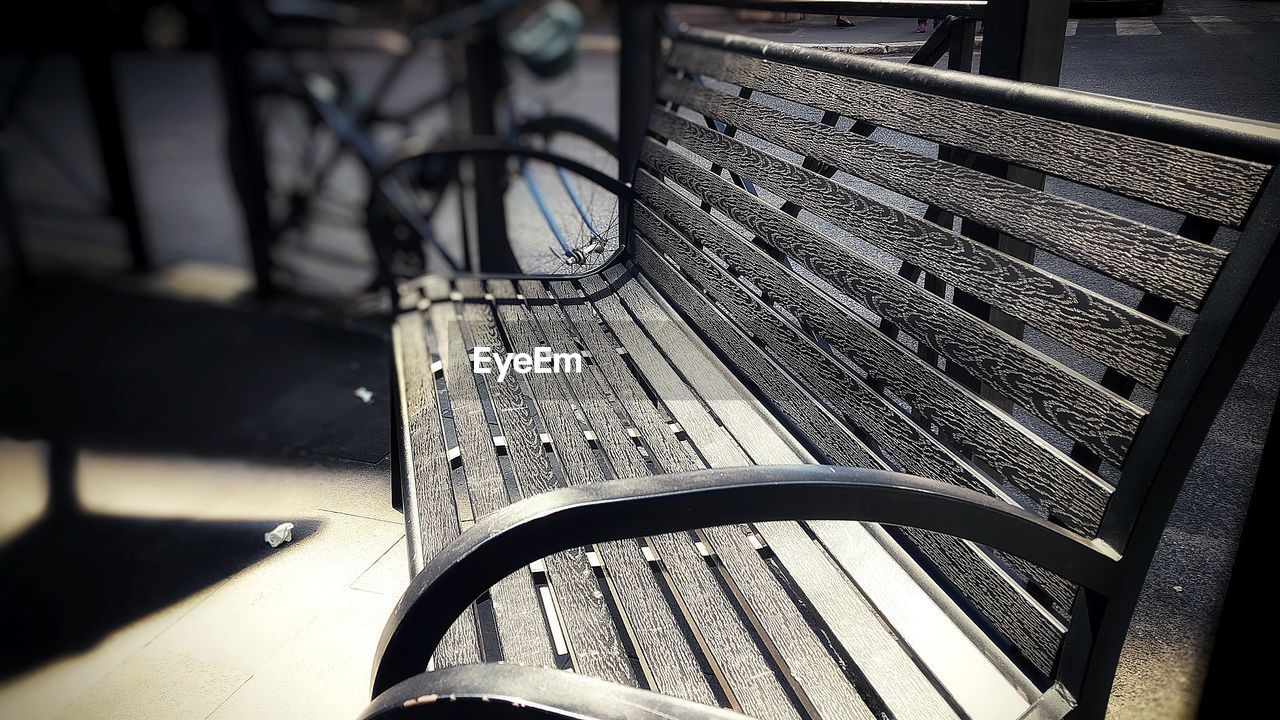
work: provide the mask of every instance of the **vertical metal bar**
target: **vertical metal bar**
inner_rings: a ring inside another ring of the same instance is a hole
[[[966,72],[972,71],[976,29],[976,21],[968,18],[957,18],[948,36],[948,69]]]
[[[275,240],[267,202],[268,184],[260,128],[255,117],[249,80],[248,54],[250,46],[249,31],[233,0],[220,0],[214,2],[210,18],[213,44],[218,63],[227,124],[227,154],[233,180],[244,216],[258,294],[265,295],[273,291],[271,248]]]
[[[519,272],[519,267],[508,239],[504,200],[506,175],[505,159],[497,157],[477,157],[470,160],[474,170],[473,198],[478,253],[476,259],[479,272]],[[499,134],[495,108],[505,83],[505,69],[502,62],[503,54],[495,24],[488,22],[474,28],[465,35],[463,52],[466,80],[468,127],[472,135],[493,136]]]
[[[77,449],[68,435],[64,433],[48,439],[46,460],[48,487],[47,514],[53,518],[63,520],[79,512],[79,503],[76,488]]]
[[[398,350],[393,350],[388,360],[388,393],[390,401],[388,448],[391,467],[391,479],[390,496],[391,504],[394,509],[403,513],[405,509],[403,499],[404,494],[403,443],[403,429],[400,425],[401,419],[400,388],[396,358],[401,355]],[[394,320],[400,309],[399,298],[393,283],[391,290],[392,296],[391,315]],[[396,333],[393,338],[400,337]]]
[[[620,44],[619,59],[619,112],[618,117],[619,137],[618,180],[629,185],[633,180],[651,108],[654,102],[656,78],[661,57],[658,7],[647,0],[640,0],[635,2],[618,3],[618,15]],[[619,208],[619,220],[620,242],[629,243],[630,204],[623,202]]]
[[[113,69],[111,51],[99,40],[94,40],[90,46],[81,50],[77,55],[94,120],[95,129],[105,176],[110,194],[110,210],[124,225],[133,269],[136,273],[151,270],[152,264],[138,210],[134,182],[130,166],[128,149],[120,114],[118,91]]]
[[[20,223],[8,188],[4,158],[0,153],[0,234],[3,234],[10,256],[11,272],[16,282],[23,282],[29,278],[29,269],[21,232]]]
[[[980,74],[1048,85],[1058,85],[1065,39],[1065,27],[1069,6],[1068,0],[988,0],[984,21],[984,38],[980,64]]]

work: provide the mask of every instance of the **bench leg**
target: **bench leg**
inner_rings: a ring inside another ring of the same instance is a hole
[[[80,508],[76,490],[76,467],[77,451],[75,446],[67,437],[53,437],[48,442],[46,465],[47,469],[49,493],[46,515],[53,520],[64,519],[79,513]]]
[[[17,284],[23,282],[29,278],[29,270],[18,218],[8,187],[4,159],[0,154],[0,232],[4,237],[10,257],[11,272]]]
[[[151,269],[152,263],[138,210],[134,179],[130,165],[128,149],[119,107],[118,90],[110,53],[104,50],[92,49],[77,55],[92,110],[104,172],[110,193],[110,211],[124,223],[133,272],[145,272]]]

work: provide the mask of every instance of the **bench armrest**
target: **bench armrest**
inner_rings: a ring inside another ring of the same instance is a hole
[[[1116,584],[1118,555],[1104,546],[1063,529],[1025,511],[980,493],[916,476],[865,469],[817,465],[724,468],[607,482],[562,489],[531,497],[486,516],[433,557],[409,585],[385,627],[379,643],[372,686],[375,696],[398,682],[421,672],[440,639],[471,602],[506,576],[533,561],[562,550],[607,541],[739,523],[787,520],[848,520],[899,525],[940,532],[1009,552],[1088,588],[1106,593]]]
[[[690,720],[744,720],[744,716],[731,711],[568,672],[543,668],[494,663],[453,667],[417,675],[394,686],[377,697],[360,716],[360,720],[387,720],[400,717],[435,718],[461,717],[466,718],[592,718],[598,720],[631,720],[635,718],[678,718]]]

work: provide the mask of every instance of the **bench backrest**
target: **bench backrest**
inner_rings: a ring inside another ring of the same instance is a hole
[[[1260,272],[1276,272],[1277,187],[1271,172],[1280,152],[1280,129],[1270,125],[965,74],[871,60],[688,29],[671,45],[634,180],[631,253],[639,267],[826,462],[900,470],[969,487],[1022,506],[1123,553],[1138,583],[1195,451],[1254,338],[1274,304],[1275,289],[1255,282]],[[1026,562],[950,538],[904,529],[900,538],[1030,672],[1046,682],[1073,671],[1059,652],[1079,600],[1074,586]],[[1035,171],[1049,176],[1048,192],[1013,181]]]

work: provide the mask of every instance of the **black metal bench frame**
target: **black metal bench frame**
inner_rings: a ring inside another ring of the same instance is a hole
[[[1258,190],[1243,209],[1187,211],[1182,236],[1208,239],[1220,224],[1241,226],[1241,236],[1204,293],[1194,329],[1181,340],[1166,374],[1152,381],[1160,388],[1155,404],[1120,457],[1124,478],[1107,502],[1094,539],[967,488],[897,473],[833,466],[761,467],[707,470],[567,488],[529,498],[487,515],[424,565],[399,603],[380,641],[372,687],[377,700],[365,716],[382,717],[406,711],[474,712],[496,717],[536,707],[561,716],[631,717],[641,708],[674,716],[727,717],[724,711],[564,673],[519,668],[461,667],[420,674],[432,649],[476,598],[516,569],[558,551],[613,540],[709,526],[777,520],[856,520],[932,530],[1009,552],[1080,587],[1053,671],[1053,683],[1026,717],[1101,717],[1105,711],[1118,659],[1147,570],[1187,473],[1233,381],[1280,297],[1280,255],[1275,246],[1280,222],[1280,180],[1272,169],[1280,159],[1280,130],[1260,123],[980,77],[861,62],[802,48],[694,31],[684,41],[803,68],[1068,123],[1267,166]],[[621,159],[630,181],[638,167],[655,93],[658,52],[655,36],[647,49],[632,53],[624,75]],[[632,186],[597,180],[619,193],[628,255],[653,251],[637,249],[629,206],[638,193]],[[1135,387],[1131,371],[1108,370],[1100,385],[1124,397]],[[1137,307],[1151,316],[1168,318],[1174,304],[1150,292]],[[1071,457],[1083,467],[1097,469],[1099,449],[1076,447]],[[501,146],[450,149],[503,153]],[[398,408],[392,434],[404,438]],[[824,165],[810,156],[804,168],[821,171]],[[402,380],[393,367],[393,387]]]

